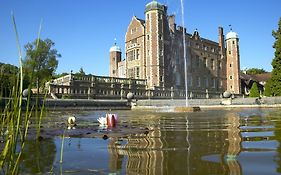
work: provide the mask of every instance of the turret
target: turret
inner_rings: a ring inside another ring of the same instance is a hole
[[[121,49],[120,47],[116,45],[116,42],[110,49],[110,65],[109,72],[110,70],[109,75],[111,77],[118,77],[118,64],[121,60]]]
[[[166,15],[167,11],[167,6],[163,5],[156,1],[152,1],[146,5],[145,13],[146,25],[145,31],[146,35],[146,66],[147,64],[146,72],[146,76],[148,80],[148,86],[152,87],[153,86],[164,86],[164,31],[164,27],[163,27],[167,19]]]
[[[231,30],[226,36],[226,50],[227,64],[226,68],[227,76],[227,91],[228,91],[234,94],[241,94],[240,72],[240,62],[239,45],[239,41],[238,34],[234,32]]]

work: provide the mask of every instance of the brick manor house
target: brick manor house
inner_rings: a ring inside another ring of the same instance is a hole
[[[126,33],[125,38],[125,59],[122,58],[121,49],[116,44],[110,48],[110,77],[90,75],[79,75],[71,73],[51,81],[46,84],[48,91],[52,98],[68,98],[91,99],[126,99],[126,95],[130,92],[134,93],[136,99],[182,99],[187,96],[190,98],[220,98],[225,90],[235,94],[242,94],[246,91],[250,81],[247,81],[245,88],[241,88],[240,66],[239,43],[238,35],[232,31],[224,35],[222,26],[218,28],[218,42],[207,39],[200,36],[199,32],[196,29],[193,34],[187,33],[186,28],[179,26],[175,23],[175,15],[167,15],[167,7],[154,0],[146,5],[145,10],[145,21],[133,16]],[[185,93],[185,73],[187,74],[188,94]],[[184,57],[187,58],[187,71],[184,70]],[[185,47],[186,55],[184,56],[184,45]],[[182,42],[185,38],[185,43]]]
[[[222,27],[218,27],[218,42],[201,37],[196,29],[193,34],[187,33],[186,28],[179,26],[175,23],[175,15],[168,15],[166,6],[154,0],[146,5],[145,10],[145,19],[140,19],[135,16],[133,16],[126,33],[125,38],[125,58],[123,61],[121,50],[116,44],[110,48],[110,77],[137,79],[141,79],[146,80],[147,88],[165,88],[184,89],[185,83],[183,37],[185,38],[187,65],[187,78],[189,91],[196,91],[221,93],[228,90],[234,94],[241,94],[240,71],[239,39],[237,34],[231,30],[225,38]]]

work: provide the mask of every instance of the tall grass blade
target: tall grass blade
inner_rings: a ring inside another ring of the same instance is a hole
[[[60,163],[63,163],[63,156],[64,146],[65,132],[64,130],[62,137],[61,147],[60,154]]]

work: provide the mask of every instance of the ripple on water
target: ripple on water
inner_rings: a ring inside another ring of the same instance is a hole
[[[263,141],[243,141],[242,143],[242,147],[244,151],[272,151],[276,150],[279,145],[279,142],[275,140],[267,140]]]

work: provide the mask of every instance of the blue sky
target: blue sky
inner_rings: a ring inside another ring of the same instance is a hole
[[[0,62],[18,65],[18,59],[16,41],[11,18],[11,10],[14,13],[20,37],[20,43],[24,52],[24,45],[36,39],[41,19],[43,19],[41,37],[43,39],[49,38],[55,42],[55,47],[62,56],[59,60],[57,73],[77,71],[82,67],[86,73],[98,75],[108,75],[109,65],[109,49],[114,43],[115,37],[119,46],[124,50],[125,33],[133,15],[138,17],[144,19],[144,7],[152,0],[53,0],[0,0]],[[218,41],[218,26],[224,27],[225,35],[229,30],[228,24],[231,24],[234,31],[238,33],[240,40],[241,69],[254,67],[272,71],[271,62],[274,55],[272,31],[277,29],[278,20],[281,16],[281,0],[237,0],[233,1],[217,0],[208,1],[206,0],[184,0],[184,5],[185,13],[184,17],[186,26],[189,33],[192,33],[197,28],[202,37],[213,40]],[[158,0],[159,2],[167,5],[169,14],[175,14],[177,18],[176,24],[181,25],[181,17],[180,0]]]

